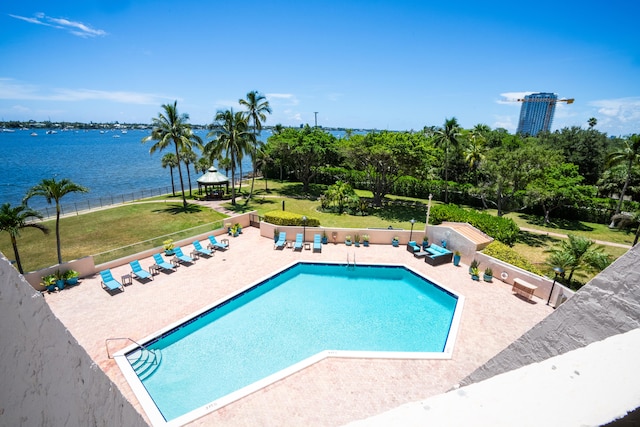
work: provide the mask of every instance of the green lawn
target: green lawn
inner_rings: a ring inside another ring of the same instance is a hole
[[[63,260],[70,260],[89,255],[97,255],[96,264],[161,245],[168,235],[177,240],[221,227],[225,215],[192,204],[186,213],[182,208],[181,196],[164,195],[145,200],[146,203],[126,204],[113,208],[61,219],[61,235]],[[301,184],[268,181],[269,190],[265,192],[263,180],[256,180],[254,196],[248,204],[242,199],[238,199],[236,205],[226,202],[224,206],[234,212],[241,213],[256,210],[261,215],[269,211],[283,209],[302,215],[317,218],[322,226],[363,229],[370,228],[386,228],[411,229],[410,219],[416,219],[413,229],[419,232],[424,230],[425,225],[427,200],[393,196],[389,196],[387,200],[402,200],[403,204],[387,204],[379,208],[372,208],[367,216],[342,215],[320,212],[318,198],[327,186],[312,185],[309,194],[303,197]],[[539,218],[511,212],[508,216],[520,226],[560,234],[575,233],[597,240],[628,244],[633,243],[633,234],[609,229],[606,225],[581,222],[558,222],[551,227],[542,226]],[[56,264],[55,233],[55,221],[44,222],[52,230],[48,236],[35,229],[24,229],[17,241],[25,271],[35,270]],[[522,232],[514,248],[545,272],[546,249],[560,241],[557,237],[526,232]],[[0,249],[8,258],[14,259],[8,233],[0,233]],[[627,249],[608,246],[604,249],[615,259],[624,253]],[[241,194],[248,194],[250,181],[243,184]],[[372,197],[370,192],[357,190],[359,196]]]

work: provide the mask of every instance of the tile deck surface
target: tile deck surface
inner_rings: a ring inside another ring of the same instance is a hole
[[[111,294],[101,288],[99,274],[83,279],[79,285],[45,297],[52,310],[100,367],[119,388],[128,400],[147,418],[115,362],[107,357],[106,338],[125,337],[140,340],[208,305],[298,260],[344,262],[355,254],[357,263],[382,263],[403,264],[466,297],[452,360],[409,360],[328,358],[193,422],[188,426],[300,426],[337,426],[378,414],[404,404],[445,392],[549,314],[553,310],[537,297],[530,303],[512,294],[510,286],[494,278],[494,283],[472,282],[465,266],[455,267],[451,264],[432,267],[408,253],[403,246],[377,245],[356,248],[342,244],[323,245],[321,254],[306,250],[295,252],[291,249],[273,250],[273,239],[260,237],[258,228],[246,228],[239,237],[230,239],[230,249],[208,258],[202,257],[191,265],[181,265],[175,272],[158,274],[153,281],[142,283],[134,279],[124,292]],[[112,268],[114,279],[130,273],[129,264]],[[123,341],[110,343],[110,351],[114,352],[130,344]],[[145,270],[153,263],[152,258],[139,259]],[[313,240],[313,230],[307,228],[307,241]]]

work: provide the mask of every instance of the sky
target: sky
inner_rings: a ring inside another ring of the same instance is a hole
[[[148,123],[162,111],[162,105],[178,101],[178,112],[188,114],[193,124],[210,124],[218,110],[241,109],[237,101],[253,89],[265,95],[273,111],[265,125],[297,126],[303,124],[358,129],[420,130],[425,126],[441,126],[447,118],[456,117],[464,129],[480,124],[516,132],[521,103],[516,100],[532,92],[554,92],[562,99],[575,98],[574,104],[558,103],[552,130],[570,126],[587,127],[588,118],[597,118],[596,129],[616,137],[640,132],[640,36],[635,19],[640,15],[640,2],[624,0],[594,1],[422,1],[253,1],[234,2],[179,0],[0,1],[0,120]]]

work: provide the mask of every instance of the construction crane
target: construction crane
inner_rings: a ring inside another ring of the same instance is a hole
[[[558,99],[556,94],[549,93],[535,93],[524,98],[512,99],[506,100],[509,102],[522,102],[523,104],[520,114],[517,133],[526,133],[534,136],[541,130],[549,130],[552,122],[556,104],[559,102],[564,102],[568,104],[574,103],[575,98],[564,98]],[[524,103],[530,106],[525,108]],[[531,105],[531,103],[538,104],[537,106]],[[544,108],[542,111],[540,108]]]

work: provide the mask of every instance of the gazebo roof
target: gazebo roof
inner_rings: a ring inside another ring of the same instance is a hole
[[[218,172],[216,168],[212,166],[208,170],[204,175],[197,179],[197,183],[204,185],[213,185],[224,184],[229,182],[229,178],[222,174]]]

